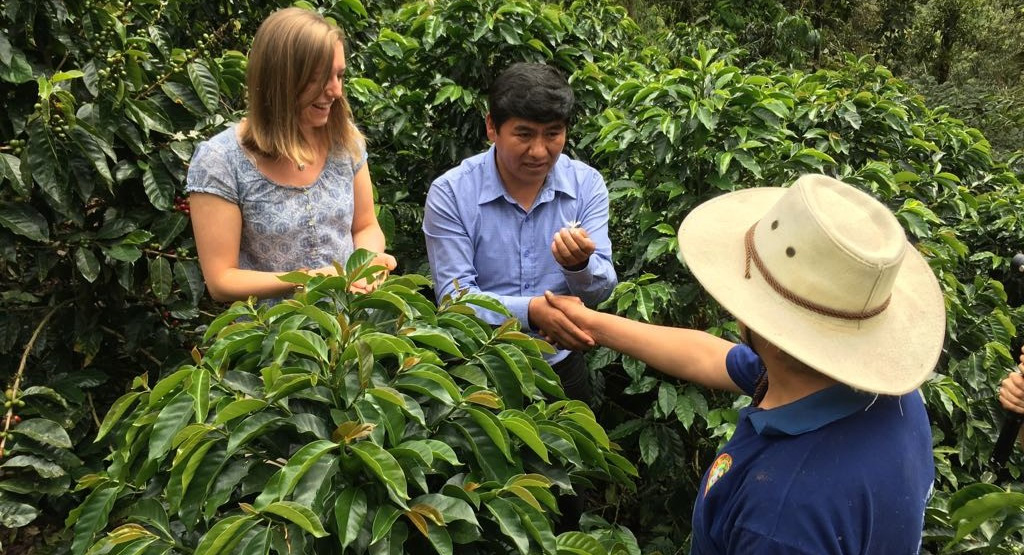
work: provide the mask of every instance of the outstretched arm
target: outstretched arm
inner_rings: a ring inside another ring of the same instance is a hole
[[[598,344],[638,359],[660,371],[674,377],[716,389],[740,392],[740,388],[731,379],[726,368],[726,355],[735,344],[699,330],[652,325],[589,309],[576,298],[555,295],[549,292],[545,297],[552,306],[556,308]]]
[[[562,311],[551,304],[546,296],[531,298],[529,305],[529,312],[530,326],[537,331],[549,342],[561,348],[570,350],[583,351],[591,349],[596,345],[593,339],[585,332]]]

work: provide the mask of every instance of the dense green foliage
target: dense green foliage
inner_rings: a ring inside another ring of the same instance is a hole
[[[657,27],[659,16],[675,21],[710,23],[733,32],[752,56],[772,59],[794,66],[842,67],[845,54],[866,55],[890,68],[895,75],[913,84],[928,100],[929,106],[947,106],[960,118],[983,130],[994,151],[1009,154],[1024,150],[1024,79],[1024,11],[1017,0],[820,0],[813,2],[782,0],[702,0],[686,3],[656,0],[622,0],[633,15]]]
[[[465,313],[467,298],[436,308],[421,295],[426,267],[419,227],[428,182],[464,156],[484,149],[483,94],[494,71],[516,60],[548,61],[568,73],[581,103],[568,150],[601,170],[611,186],[615,264],[623,281],[604,309],[653,322],[700,327],[730,336],[734,327],[675,261],[675,228],[690,208],[723,190],[787,183],[807,170],[833,174],[870,191],[891,207],[941,279],[948,310],[947,340],[937,373],[923,388],[933,423],[938,476],[924,536],[925,552],[1020,553],[1024,548],[1020,487],[996,482],[986,462],[1003,415],[994,402],[994,386],[1013,362],[1009,352],[1024,287],[1009,271],[1008,259],[1023,243],[1021,174],[993,153],[988,139],[866,57],[836,55],[819,70],[822,24],[774,2],[691,3],[688,24],[639,26],[612,2],[543,3],[535,0],[325,2],[316,6],[349,32],[348,96],[367,138],[382,220],[403,272],[371,297],[353,298],[338,281],[311,282],[308,292],[272,308],[213,305],[205,296],[182,195],[184,171],[196,143],[241,114],[245,50],[258,21],[275,6],[251,1],[123,3],[7,1],[0,13],[0,196],[0,376],[8,390],[0,468],[0,543],[24,542],[35,525],[47,532],[35,542],[55,552],[178,552],[199,544],[248,549],[394,552],[406,541],[445,553],[456,545],[479,552],[545,551],[685,553],[695,487],[744,402],[665,378],[637,362],[600,348],[590,356],[603,402],[596,416],[576,405],[541,399],[541,390],[558,396],[533,343],[511,327],[491,331]],[[550,535],[549,489],[569,482],[590,485],[588,534]],[[516,369],[520,384],[500,383],[501,366]],[[1016,453],[1009,468],[1019,482],[1022,461]],[[639,470],[631,490],[622,471]]]
[[[429,282],[417,275],[393,278],[369,295],[349,293],[350,282],[371,275],[370,252],[356,251],[341,277],[317,278],[294,274],[305,291],[274,306],[237,302],[208,326],[200,355],[151,387],[141,380],[112,406],[97,436],[110,436],[114,450],[106,472],[82,480],[92,491],[68,519],[74,526],[73,554],[114,546],[127,550],[263,553],[267,552],[342,553],[348,546],[357,552],[394,553],[434,551],[450,555],[459,544],[472,544],[478,552],[554,553],[560,544],[571,550],[598,540],[578,533],[553,535],[551,521],[558,508],[555,494],[604,480],[629,488],[636,468],[616,452],[588,406],[578,401],[544,402],[544,394],[564,398],[555,373],[540,357],[548,345],[519,331],[514,319],[495,330],[476,318],[470,304],[504,312],[491,297],[467,295],[435,305],[415,291]],[[105,537],[95,537],[108,526],[108,513],[119,524]]]

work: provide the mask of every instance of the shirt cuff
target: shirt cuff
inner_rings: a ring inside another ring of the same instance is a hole
[[[593,269],[595,265],[593,260],[588,260],[588,265],[579,270],[573,271],[559,265],[559,267],[567,282],[571,291],[587,290],[594,281]]]
[[[504,304],[509,311],[520,321],[522,329],[534,331],[530,325],[528,316],[529,304],[533,297],[506,297]]]

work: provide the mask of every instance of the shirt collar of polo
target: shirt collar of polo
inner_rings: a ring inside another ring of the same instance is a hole
[[[754,409],[748,412],[747,416],[756,432],[760,435],[778,436],[783,435],[794,436],[813,431],[865,409],[875,400],[875,395],[854,390],[843,384],[837,384],[780,407],[768,410]]]
[[[507,194],[498,172],[495,156],[495,147],[492,143],[485,157],[485,178],[478,190],[478,205],[486,204],[500,197],[504,197],[511,203],[515,202]],[[576,198],[576,192],[561,175],[561,170],[556,161],[555,166],[551,169],[539,194],[535,205],[552,200],[555,192],[562,193],[572,198]]]

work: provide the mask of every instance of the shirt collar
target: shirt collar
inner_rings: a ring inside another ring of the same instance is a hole
[[[485,204],[503,196],[509,203],[515,203],[514,199],[508,196],[498,171],[495,156],[495,147],[493,143],[485,155],[485,179],[478,189],[478,204]],[[562,193],[572,198],[576,198],[576,191],[563,176],[561,166],[556,162],[555,166],[550,171],[537,197],[535,205],[550,201],[554,198],[554,192]]]
[[[788,404],[773,409],[765,410],[753,408],[748,411],[747,416],[758,435],[787,435],[794,436],[813,431],[867,408],[875,399],[876,395],[856,391],[843,384],[837,384]]]
[[[506,193],[498,171],[495,156],[495,146],[492,144],[484,157],[485,179],[480,185],[478,189],[478,204],[485,204],[505,195]]]

